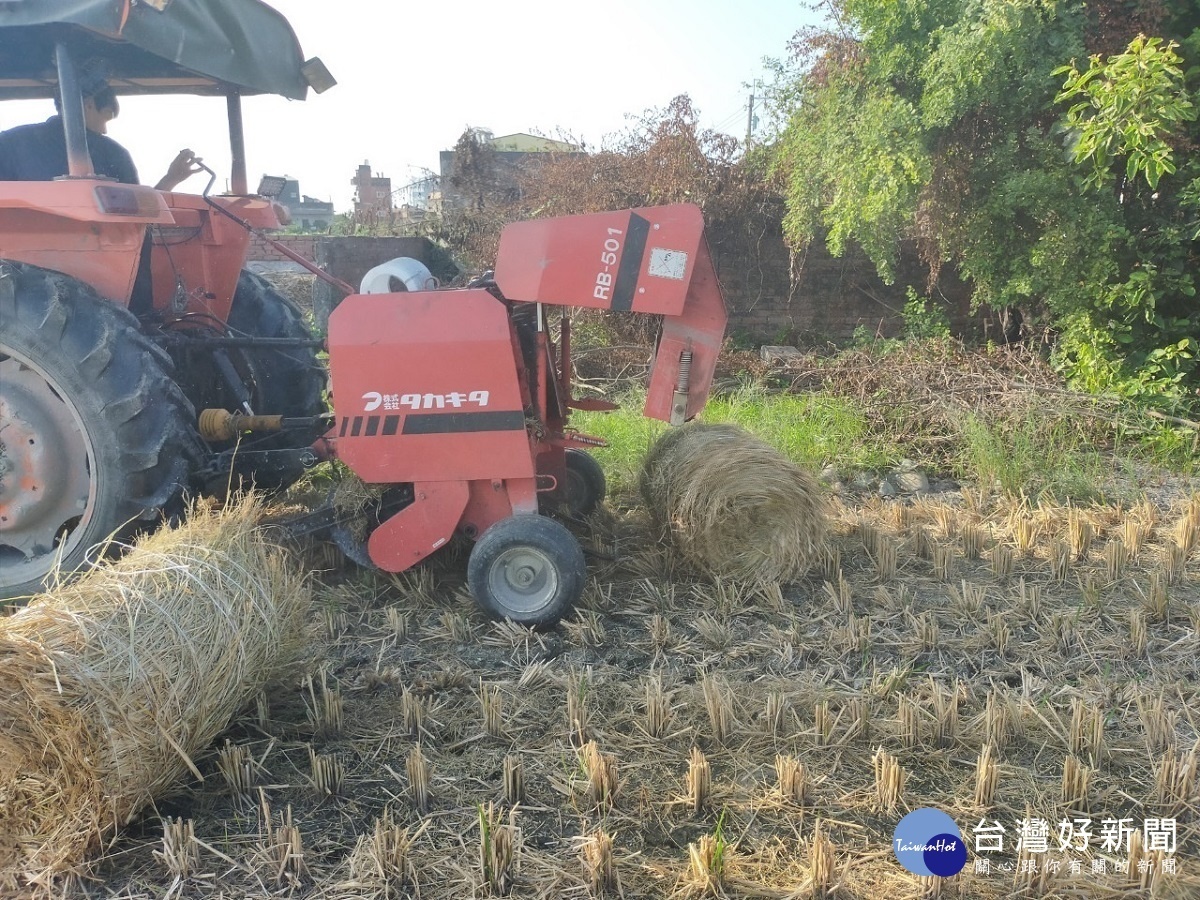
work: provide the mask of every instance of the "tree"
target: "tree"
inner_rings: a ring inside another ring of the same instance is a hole
[[[686,94],[673,98],[665,108],[648,110],[623,133],[609,137],[602,146],[589,152],[548,152],[528,155],[511,175],[519,190],[495,191],[495,163],[489,150],[473,144],[468,133],[456,144],[455,190],[472,200],[462,208],[443,212],[439,235],[450,248],[477,268],[491,266],[502,227],[512,221],[684,202],[695,203],[703,208],[710,243],[715,253],[736,244],[739,248],[754,243],[764,230],[777,226],[782,213],[777,194],[765,180],[760,160],[743,158],[737,139],[699,126],[697,114]]]
[[[1200,9],[1187,0],[825,0],[826,25],[797,35],[791,65],[782,71],[783,122],[773,153],[773,168],[785,184],[787,237],[799,247],[823,233],[835,254],[857,240],[888,279],[902,243],[915,240],[935,279],[943,264],[952,264],[973,283],[975,302],[1040,314],[1063,332],[1057,355],[1067,373],[1083,386],[1155,399],[1197,400],[1200,315],[1193,300],[1200,253],[1196,240],[1200,193],[1200,133],[1191,114],[1200,57]],[[1093,53],[1086,71],[1073,66]]]

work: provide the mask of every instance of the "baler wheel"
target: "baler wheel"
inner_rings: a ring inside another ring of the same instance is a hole
[[[601,466],[591,455],[579,449],[569,448],[566,452],[566,481],[553,493],[552,498],[561,512],[570,517],[579,518],[590,515],[605,498],[607,487],[605,474]]]
[[[102,299],[90,287],[60,274],[29,265],[8,262],[0,267],[0,600],[21,597],[43,590],[58,569],[67,574],[87,563],[92,547],[112,536],[122,539],[137,529],[155,524],[163,507],[179,496],[203,449],[191,426],[192,408],[170,375],[170,358],[138,331],[138,322],[128,311]]]
[[[473,548],[468,563],[468,581],[473,597],[488,614],[500,619],[507,618],[523,626],[551,627],[567,614],[581,596],[586,579],[586,565],[582,551],[575,537],[560,523],[539,515],[518,515],[496,522],[485,531]]]

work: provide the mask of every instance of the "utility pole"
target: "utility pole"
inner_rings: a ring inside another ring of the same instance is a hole
[[[751,86],[751,92],[749,97],[747,123],[746,138],[746,149],[748,152],[751,146],[754,121],[754,105],[755,101],[754,90],[754,86]]]

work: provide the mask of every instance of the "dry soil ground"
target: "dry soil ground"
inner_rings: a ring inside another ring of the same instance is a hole
[[[351,570],[330,574],[319,594],[312,653],[297,679],[260,700],[200,766],[205,778],[134,825],[81,891],[95,897],[482,897],[693,896],[850,898],[1060,896],[1200,896],[1200,824],[1197,820],[1197,741],[1200,731],[1200,496],[1168,505],[1032,509],[966,492],[923,500],[833,499],[833,539],[822,569],[797,585],[756,590],[695,580],[639,526],[636,513],[614,514],[603,528],[613,559],[593,558],[590,587],[575,617],[544,635],[483,618],[465,594],[463,549],[451,548],[433,565],[395,579]],[[956,879],[922,881],[899,866],[890,850],[895,825],[907,811],[927,805],[949,812],[964,832],[971,858]],[[975,852],[979,824],[1005,828],[1003,852]],[[1104,848],[1105,819],[1125,820],[1138,837]],[[178,824],[164,837],[163,818],[191,821],[195,841]]]

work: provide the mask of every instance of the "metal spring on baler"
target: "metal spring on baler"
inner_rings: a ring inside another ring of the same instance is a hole
[[[607,447],[608,443],[604,439],[596,438],[581,434],[573,431],[570,435],[572,441],[576,443],[588,446],[601,447]]]
[[[690,382],[690,372],[692,363],[693,355],[691,350],[681,352],[679,367],[678,392],[685,393],[688,391]]]

